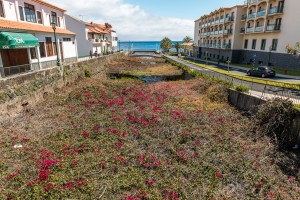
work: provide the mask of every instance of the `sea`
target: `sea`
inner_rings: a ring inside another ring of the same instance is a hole
[[[119,44],[118,49],[126,51],[129,50],[156,50],[160,51],[161,50],[160,45],[161,42],[159,41],[120,41]],[[174,45],[177,41],[172,41],[172,45]],[[171,51],[175,51],[174,47],[173,49],[172,47]],[[181,45],[182,41],[178,41]]]

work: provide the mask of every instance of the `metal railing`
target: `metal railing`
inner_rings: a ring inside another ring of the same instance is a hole
[[[257,13],[257,17],[265,16],[266,14],[266,10],[262,10],[258,12]]]
[[[283,13],[283,7],[273,7],[269,9],[268,14],[272,14]]]
[[[256,13],[250,13],[252,14],[248,14],[248,19],[252,19],[256,17]]]
[[[264,30],[264,26],[259,26],[261,27],[255,27],[255,32],[263,32]]]
[[[247,28],[246,31],[247,33],[251,33],[254,32],[254,27],[249,27],[251,28]]]

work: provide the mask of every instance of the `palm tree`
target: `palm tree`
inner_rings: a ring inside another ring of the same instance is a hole
[[[167,37],[166,37],[162,39],[161,42],[160,46],[163,50],[165,53],[165,51],[169,51],[169,50],[172,46],[172,41]]]
[[[192,40],[192,38],[188,36],[186,36],[183,40],[184,43],[190,43]]]
[[[179,53],[179,49],[183,47],[178,43],[180,42],[176,42],[174,46],[173,46],[176,50],[178,56]]]

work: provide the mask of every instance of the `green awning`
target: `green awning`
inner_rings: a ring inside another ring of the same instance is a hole
[[[29,48],[33,48],[38,46],[39,44],[38,39],[31,34],[26,33],[22,33],[4,32],[0,32],[0,49],[12,49]]]

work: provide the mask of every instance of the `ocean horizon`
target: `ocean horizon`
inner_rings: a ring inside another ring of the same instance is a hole
[[[161,50],[160,46],[160,42],[162,41],[120,41],[119,44],[118,49],[121,50],[156,50],[160,51]],[[172,41],[172,45],[174,45],[176,42],[183,43],[182,41]]]

